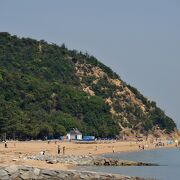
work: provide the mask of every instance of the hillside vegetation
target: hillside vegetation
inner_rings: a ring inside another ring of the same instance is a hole
[[[49,44],[44,41],[38,41],[28,38],[19,38],[6,33],[0,33],[0,134],[5,132],[9,138],[16,137],[23,139],[26,138],[42,138],[46,136],[58,137],[65,134],[68,130],[74,127],[78,128],[85,135],[94,135],[98,137],[114,137],[124,131],[124,129],[130,129],[132,133],[144,133],[153,132],[156,126],[168,133],[172,132],[176,126],[173,120],[164,113],[161,109],[157,107],[155,102],[151,102],[141,94],[138,90],[122,81],[119,76],[106,66],[100,62],[95,57],[72,50],[68,50],[65,45],[59,46],[53,44]]]

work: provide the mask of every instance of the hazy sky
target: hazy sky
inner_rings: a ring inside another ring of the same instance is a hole
[[[139,89],[145,96],[152,100],[156,101],[159,106],[170,116],[174,119],[180,129],[180,36],[180,0],[88,0],[31,0],[27,1],[23,0],[0,0],[0,31],[6,31],[19,36],[30,37],[37,39],[41,39],[61,45],[63,43],[67,44],[67,48],[81,50],[95,56],[102,62],[109,66],[120,75],[123,80]]]

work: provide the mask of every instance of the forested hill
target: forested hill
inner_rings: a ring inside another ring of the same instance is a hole
[[[94,135],[98,137],[114,137],[120,133],[125,132],[128,128],[131,133],[153,133],[156,128],[160,128],[167,133],[173,131],[176,126],[172,119],[167,116],[161,109],[157,107],[155,102],[151,102],[146,98],[136,89],[122,81],[119,76],[106,66],[100,62],[95,57],[73,50],[68,50],[65,45],[59,46],[55,44],[49,44],[43,40],[39,41],[28,38],[19,38],[4,32],[0,34],[0,133],[6,133],[9,138],[15,136],[21,138],[42,138],[45,136],[52,136],[57,137],[64,134],[70,129],[76,127],[85,135]]]

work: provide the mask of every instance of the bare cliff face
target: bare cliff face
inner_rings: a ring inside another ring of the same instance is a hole
[[[100,94],[96,94],[96,90],[93,86],[101,86],[100,91],[102,94],[106,103],[111,107],[110,111],[112,115],[121,118],[119,119],[123,118],[126,123],[129,123],[128,116],[127,118],[127,113],[123,112],[119,112],[119,108],[124,109],[130,104],[132,104],[132,106],[137,106],[141,112],[145,114],[147,113],[145,105],[144,105],[140,99],[136,98],[136,95],[126,86],[122,80],[118,79],[114,79],[109,77],[106,72],[104,72],[101,68],[92,66],[91,64],[84,64],[76,63],[75,66],[76,71],[76,75],[78,76],[81,83],[81,86],[84,92],[88,93],[91,96],[98,95]],[[104,81],[106,83],[102,86],[100,81]],[[89,78],[92,79],[88,82],[84,80],[87,79]],[[121,128],[122,127],[123,129],[123,126],[120,121]],[[117,105],[117,107],[114,106],[115,102]],[[106,96],[103,94],[107,93],[107,95]],[[107,83],[109,87],[106,86]]]
[[[110,106],[110,114],[118,120],[118,124],[123,132],[129,131],[134,134],[138,134],[142,132],[147,128],[148,128],[155,132],[159,127],[158,123],[148,122],[156,111],[156,103],[152,102],[139,93],[136,89],[127,84],[122,80],[118,77],[110,77],[101,67],[93,65],[86,60],[82,61],[76,60],[75,67],[75,71],[76,75],[79,79],[82,90],[91,96],[99,96],[103,97],[105,103]],[[147,125],[148,127],[143,127]]]

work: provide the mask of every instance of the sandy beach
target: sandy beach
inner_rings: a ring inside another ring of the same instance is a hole
[[[117,152],[140,151],[139,146],[140,144],[141,146],[145,145],[145,150],[149,150],[155,148],[154,144],[148,144],[148,147],[146,147],[145,142],[139,142],[137,143],[133,141],[110,141],[98,142],[95,144],[79,144],[72,142],[51,141],[49,144],[47,141],[28,141],[24,142],[14,141],[9,141],[11,142],[7,142],[8,148],[4,148],[4,143],[0,143],[0,166],[10,165],[14,164],[19,165],[27,165],[41,168],[54,169],[63,169],[61,170],[71,169],[75,166],[71,164],[47,164],[46,162],[42,161],[30,160],[23,157],[25,157],[31,155],[36,155],[44,150],[46,154],[57,155],[57,149],[58,145],[60,145],[61,151],[62,154],[62,147],[65,146],[65,154],[68,155],[97,155],[101,154]],[[165,148],[172,147],[176,146],[174,145],[168,145],[168,147],[165,143]]]

